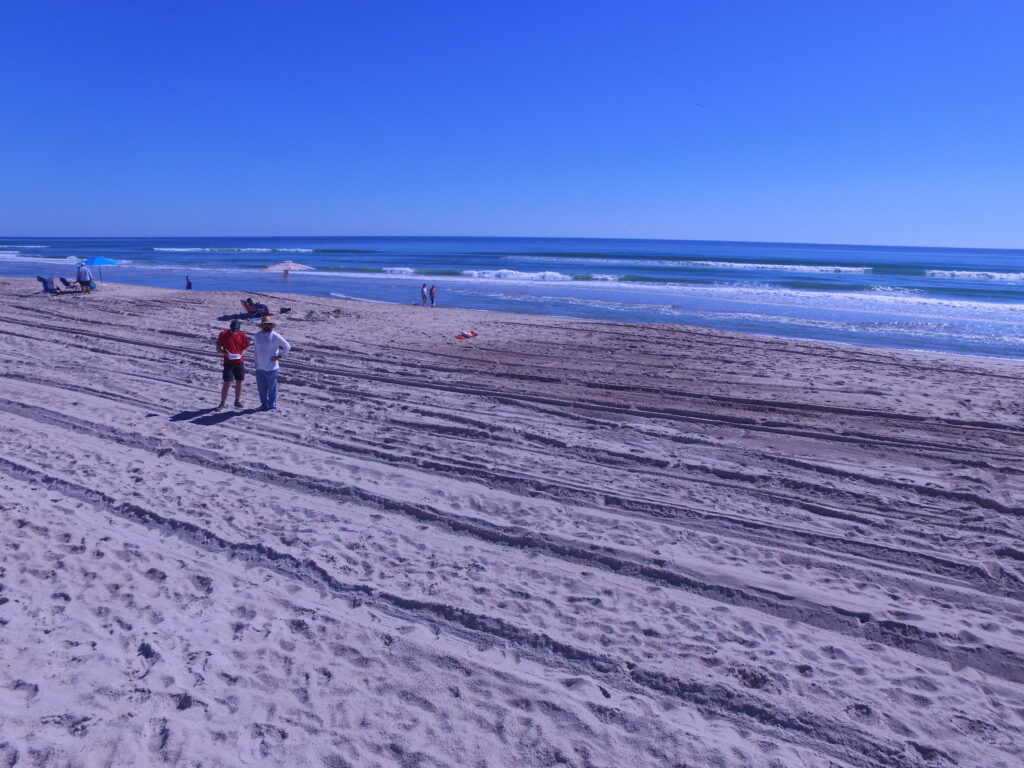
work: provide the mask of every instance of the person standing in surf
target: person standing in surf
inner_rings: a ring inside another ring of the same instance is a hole
[[[428,296],[427,283],[422,284],[420,293],[421,295],[421,301],[423,306],[427,306]]]
[[[432,309],[435,305],[437,289],[436,290],[436,285],[431,285],[429,292],[430,305]]]
[[[277,411],[279,361],[290,352],[292,346],[275,330],[276,325],[269,316],[262,318],[260,325],[261,331],[254,336],[255,348],[256,381],[261,403],[261,411]]]

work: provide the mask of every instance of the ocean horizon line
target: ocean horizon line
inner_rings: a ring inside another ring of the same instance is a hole
[[[119,240],[228,240],[251,239],[269,240],[334,239],[425,240],[509,240],[528,241],[545,240],[611,242],[702,243],[745,245],[850,248],[934,250],[941,251],[1024,252],[1024,244],[1016,246],[929,245],[905,243],[835,242],[807,240],[769,240],[663,237],[636,237],[548,235],[454,235],[432,234],[428,235],[334,234],[215,234],[159,235],[138,234],[132,235],[33,235],[0,233],[0,241],[17,239],[58,241]],[[17,247],[13,245],[3,244],[3,247]]]

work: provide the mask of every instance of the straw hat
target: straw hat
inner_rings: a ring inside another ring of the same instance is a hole
[[[268,325],[272,327],[276,327],[276,323],[273,320],[270,315],[267,315],[262,317],[259,323],[261,327]]]

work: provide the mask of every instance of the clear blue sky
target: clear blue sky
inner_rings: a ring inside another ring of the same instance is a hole
[[[446,0],[394,1],[3,0],[0,4],[0,235],[383,234],[593,236],[1024,247],[1024,2],[1017,0],[720,0],[654,2]]]

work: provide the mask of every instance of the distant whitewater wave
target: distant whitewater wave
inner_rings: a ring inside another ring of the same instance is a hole
[[[15,244],[11,244],[4,247],[13,248],[37,248],[41,249],[50,247],[47,245],[33,245]]]
[[[572,281],[573,276],[554,271],[528,272],[506,269],[499,270],[462,270],[462,276],[480,279],[505,280],[552,281]]]
[[[229,253],[264,253],[295,252],[312,253],[315,249],[297,248],[236,248],[226,247],[222,248],[202,247],[155,247],[151,250],[162,252],[206,252]]]
[[[636,267],[640,266],[715,269],[740,269],[843,274],[868,274],[874,272],[872,267],[855,266],[764,263],[766,262],[735,262],[706,260],[674,259],[612,258],[581,255],[558,254],[550,256],[525,255],[517,257],[509,256],[504,257],[525,261],[585,261],[589,263]]]
[[[507,254],[502,256],[503,259],[528,262],[533,261],[552,262],[552,261],[569,263],[582,262],[589,264],[600,264],[622,266],[652,266],[659,267],[663,266],[672,267],[685,266],[691,262],[677,259],[654,259],[598,257],[561,255],[555,256],[524,255],[519,256]]]
[[[150,250],[161,252],[178,252],[182,253],[197,252],[224,253],[313,253],[336,254],[360,254],[375,253],[376,251],[364,249],[318,248],[277,248],[255,247],[154,247]]]
[[[1024,280],[1024,273],[1012,273],[981,271],[947,270],[927,270],[926,275],[930,277],[961,279],[990,280],[997,280],[1020,281]]]
[[[589,281],[615,281],[622,278],[616,275],[588,274],[570,275],[552,271],[540,272],[527,272],[515,270],[465,270],[421,269],[393,266],[379,267],[337,266],[320,266],[314,271],[296,273],[304,277],[346,277],[417,279],[457,279],[479,281],[534,282],[538,281],[563,282],[578,280]]]
[[[857,329],[868,331],[898,324],[903,330],[907,328],[905,318],[909,317],[926,325],[938,320],[943,325],[957,316],[946,312],[963,308],[981,310],[972,317],[996,325],[1019,326],[1022,320],[999,310],[1024,309],[1017,305],[998,305],[952,301],[924,300],[908,304],[912,309],[910,313],[890,312],[884,321],[869,320],[861,322],[826,320],[805,317],[780,315],[776,313],[738,310],[724,311],[719,307],[709,311],[687,305],[646,303],[582,296],[557,297],[566,304],[631,311],[638,307],[654,312],[680,316],[713,318],[754,319],[765,322],[814,326],[848,330]],[[505,292],[491,292],[486,295],[508,301],[523,302],[537,301],[538,296]],[[812,297],[793,291],[779,291],[777,297],[795,301],[794,306],[801,306],[800,299],[811,299],[816,305],[822,294]],[[837,309],[857,311],[857,302],[847,304],[842,301],[849,294],[834,294],[832,300],[823,304]],[[713,297],[721,287],[706,289],[691,287],[687,292],[698,298]],[[743,296],[729,296],[716,296],[716,298],[744,304]],[[898,310],[900,303],[886,303],[885,307]],[[1018,346],[1022,343],[1020,337],[1008,336],[1017,340]]]
[[[871,267],[856,267],[825,265],[806,265],[739,262],[701,261],[685,261],[680,263],[685,266],[696,266],[708,268],[729,269],[752,269],[765,270],[852,274],[865,274],[873,272]]]
[[[80,259],[76,257],[72,256],[61,257],[57,256],[49,257],[40,255],[36,256],[25,255],[15,251],[0,251],[0,260],[22,263],[39,263],[55,265],[70,264],[77,263]]]
[[[900,287],[894,286],[876,285],[871,287],[870,291],[874,293],[879,294],[898,296],[914,296],[921,295],[922,291],[919,289]]]
[[[576,279],[615,280],[619,277],[612,275],[570,275],[552,271],[540,272],[527,272],[515,270],[459,270],[427,269],[419,270],[409,267],[390,266],[386,267],[369,267],[329,266],[318,268],[316,272],[304,272],[304,276],[324,275],[342,275],[408,278],[460,278],[476,280],[535,281],[570,281]]]
[[[983,314],[999,314],[1024,318],[1024,304],[1014,303],[980,302],[962,299],[951,299],[902,293],[898,291],[810,291],[764,285],[739,283],[706,285],[695,285],[656,283],[643,283],[630,287],[653,293],[663,292],[695,296],[714,296],[722,299],[738,301],[754,301],[765,304],[824,306],[849,309],[858,308],[884,308],[888,311],[894,311],[900,308],[929,308],[945,311],[950,309],[967,310]]]
[[[311,251],[317,253],[355,254],[359,254],[378,253],[379,251],[367,249],[346,249],[336,248],[332,249],[328,248],[316,248]]]
[[[718,282],[711,284],[697,283],[676,277],[672,278],[625,274],[570,274],[554,271],[532,272],[511,269],[446,271],[417,270],[406,266],[372,267],[330,266],[293,274],[293,279],[342,279],[359,278],[375,280],[461,282],[468,284],[541,285],[560,286],[557,300],[564,300],[563,291],[572,287],[595,290],[618,288],[627,290],[632,294],[670,294],[707,297],[719,300],[747,302],[754,301],[777,305],[820,306],[835,306],[892,311],[897,308],[920,304],[935,308],[957,308],[961,310],[1002,311],[1008,310],[1014,314],[1024,313],[1024,304],[1009,305],[925,296],[919,290],[888,286],[848,286],[838,285],[827,291],[818,290],[816,286],[788,285],[784,286],[743,281]],[[266,274],[259,269],[236,269],[241,272]],[[219,268],[221,272],[236,271]]]
[[[530,282],[540,281],[557,282],[565,282],[582,279],[587,280],[618,280],[616,275],[571,275],[553,271],[537,272],[529,272],[514,270],[419,270],[409,267],[347,267],[330,266],[319,268],[315,271],[298,273],[305,277],[352,276],[385,278],[436,278],[463,279],[487,281]]]
[[[946,322],[952,317],[980,319],[999,324],[1024,322],[1024,304],[1013,304],[929,297],[894,291],[871,291],[851,292],[809,291],[750,283],[726,283],[703,285],[666,282],[637,282],[629,284],[631,296],[623,305],[643,306],[644,302],[637,299],[637,295],[659,296],[685,296],[697,300],[708,299],[733,305],[758,305],[762,307],[798,307],[848,311],[868,314],[883,313],[891,317],[933,318]],[[569,303],[590,302],[597,297],[567,295],[552,293],[521,295],[523,301],[542,299]],[[573,287],[600,287],[591,283],[574,282]]]

